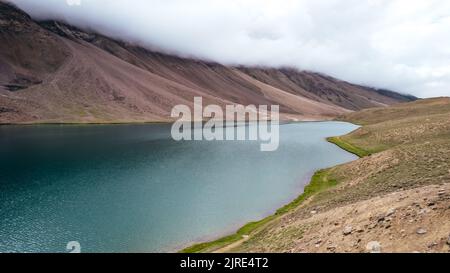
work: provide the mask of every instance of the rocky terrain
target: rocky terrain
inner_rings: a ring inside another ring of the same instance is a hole
[[[283,209],[279,210],[277,214],[241,230],[238,237],[195,246],[186,251],[249,252],[450,252],[450,98],[437,98],[402,104],[386,108],[376,108],[343,115],[340,119],[364,125],[348,135],[330,140],[343,148],[363,157],[359,160],[317,172],[301,197]]]
[[[230,251],[251,252],[298,252],[302,253],[367,252],[375,253],[386,252],[450,252],[450,183],[441,185],[427,186],[409,190],[402,190],[329,210],[310,210],[310,216],[304,215],[297,217],[293,214],[284,218],[282,222],[272,225],[249,241],[228,250]]]
[[[95,123],[169,121],[172,107],[179,104],[192,105],[194,96],[202,96],[205,104],[280,105],[283,120],[315,120],[330,119],[348,112],[376,106],[384,106],[416,99],[385,90],[381,90],[355,85],[316,73],[298,71],[294,69],[279,69],[256,67],[232,67],[206,61],[182,58],[152,51],[125,41],[118,41],[97,33],[79,29],[63,22],[34,20],[24,12],[0,0],[0,123]]]

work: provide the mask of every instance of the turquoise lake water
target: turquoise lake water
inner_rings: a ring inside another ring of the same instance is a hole
[[[206,141],[192,141],[174,142],[170,136],[170,125],[115,125],[63,126],[53,125],[31,126],[0,126],[0,252],[65,252],[68,241],[79,241],[83,252],[171,252],[198,241],[209,240],[234,231],[247,222],[261,219],[297,197],[316,170],[354,160],[354,156],[325,141],[325,137],[345,134],[356,129],[355,125],[339,122],[312,122],[281,125],[280,131],[280,148],[275,152],[260,152],[260,143],[247,141],[210,142]]]

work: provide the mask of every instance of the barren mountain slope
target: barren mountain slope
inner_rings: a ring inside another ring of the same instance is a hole
[[[415,99],[414,97],[401,95],[397,93],[385,90],[380,90],[356,85],[335,79],[331,77],[321,74],[309,72],[299,72],[294,69],[252,69],[240,68],[244,71],[256,79],[272,85],[284,90],[300,95],[308,97],[312,94],[321,99],[320,101],[340,106],[347,109],[356,110],[378,106],[384,106],[394,104],[400,102],[407,102]]]
[[[178,104],[192,105],[194,96],[202,96],[205,103],[218,105],[233,104],[280,105],[283,120],[306,120],[328,119],[352,110],[406,101],[414,98],[397,94],[393,97],[384,95],[375,90],[353,85],[313,73],[285,70],[254,68],[235,68],[204,61],[181,58],[151,51],[138,46],[108,38],[102,35],[87,32],[59,22],[36,22],[25,13],[8,4],[0,3],[0,123],[69,122],[124,122],[169,121],[171,108]]]

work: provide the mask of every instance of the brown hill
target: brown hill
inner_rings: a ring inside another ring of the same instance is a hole
[[[178,57],[150,51],[141,47],[112,39],[99,34],[87,32],[59,22],[37,22],[25,13],[9,4],[0,2],[0,123],[70,122],[124,122],[169,121],[171,108],[178,104],[192,105],[194,96],[202,96],[205,103],[218,105],[233,104],[280,105],[283,120],[328,119],[350,111],[414,100],[416,98],[395,93],[358,86],[316,73],[302,72],[292,69],[276,69],[249,67],[230,67],[215,63]]]

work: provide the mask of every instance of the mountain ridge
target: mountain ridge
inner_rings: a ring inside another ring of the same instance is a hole
[[[317,73],[285,68],[281,69],[262,67],[227,66],[213,62],[179,57],[154,51],[56,21],[35,21],[29,15],[10,4],[0,2],[0,116],[0,123],[103,123],[169,121],[172,107],[179,104],[193,106],[193,97],[202,96],[205,103],[223,106],[230,104],[280,105],[282,120],[318,120],[331,119],[347,112],[410,101],[416,98],[386,90],[382,91],[345,82]]]

